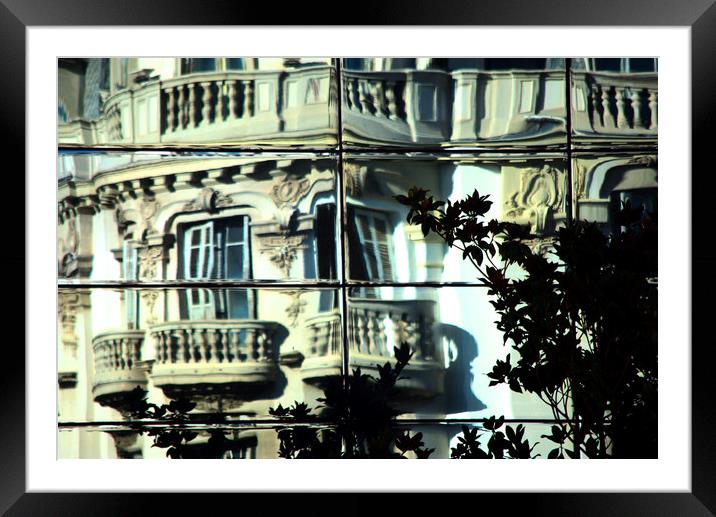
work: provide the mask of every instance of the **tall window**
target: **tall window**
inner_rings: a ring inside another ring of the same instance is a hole
[[[180,274],[183,279],[192,280],[223,279],[237,280],[250,278],[250,254],[248,238],[248,218],[244,216],[235,217],[179,226],[181,256],[180,261]],[[207,289],[188,289],[186,295],[186,306],[184,312],[189,319],[233,319],[250,317],[252,297],[247,289],[224,289],[211,291]]]
[[[371,280],[394,281],[392,226],[386,214],[379,212],[357,208],[353,210],[355,228],[360,246],[360,253],[363,271],[355,271],[360,279]],[[350,257],[355,261],[358,255],[354,249]]]

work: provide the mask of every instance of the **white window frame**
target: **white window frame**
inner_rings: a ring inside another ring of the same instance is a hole
[[[182,267],[183,279],[192,280],[226,279],[228,246],[243,246],[243,269],[241,277],[236,279],[249,279],[250,268],[249,217],[244,215],[230,217],[210,220],[203,223],[196,223],[183,230],[183,262]],[[216,319],[220,313],[228,314],[227,305],[227,293],[225,289],[212,290],[204,289],[188,289],[186,293],[187,312],[190,320]],[[241,217],[243,232],[241,239],[237,241],[228,241],[230,226],[227,220]],[[253,293],[250,289],[247,293],[248,312],[251,316],[253,304]],[[197,256],[198,264],[193,268],[191,258],[193,250],[199,250]],[[197,244],[192,244],[192,235],[199,231],[200,238]],[[192,297],[198,293],[197,303],[193,302]],[[192,268],[196,273],[192,274]]]
[[[372,274],[369,269],[370,259],[368,255],[368,249],[364,243],[370,243],[375,251],[375,259],[378,276],[376,279],[370,278],[368,280],[391,281],[395,278],[395,271],[394,267],[395,263],[393,236],[393,226],[387,214],[382,212],[358,208],[354,209],[356,227],[368,276]],[[391,278],[386,279],[386,269],[382,259],[379,247],[381,243],[378,239],[375,222],[376,220],[380,220],[384,225],[386,229],[385,234],[388,260],[390,261],[389,268]],[[367,224],[371,235],[367,236],[365,234],[359,220],[360,216],[366,218]]]

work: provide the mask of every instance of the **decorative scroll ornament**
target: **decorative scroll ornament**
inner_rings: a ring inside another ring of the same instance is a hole
[[[282,291],[282,294],[289,296],[291,300],[287,306],[285,311],[289,319],[289,323],[290,327],[295,328],[298,323],[298,319],[301,314],[305,312],[306,301],[301,299],[301,295],[305,293],[298,290],[292,290],[288,291]]]
[[[582,197],[586,196],[586,167],[581,164],[577,164],[575,168],[575,178],[574,193],[575,197]]]
[[[210,187],[204,187],[192,201],[186,203],[183,207],[183,211],[200,211],[204,210],[210,212],[214,212],[221,208],[231,206],[234,204],[233,200],[230,195],[224,194]]]
[[[273,185],[270,196],[279,207],[283,205],[293,205],[310,189],[310,180],[307,178],[301,178],[291,175],[285,175]]]
[[[140,213],[143,220],[145,235],[157,234],[158,232],[154,225],[154,220],[159,208],[158,202],[152,197],[145,197],[140,207]]]
[[[345,176],[346,186],[347,193],[351,196],[358,197],[362,196],[368,168],[359,166],[357,163],[348,163],[344,163],[343,168]]]
[[[290,236],[286,233],[278,236],[268,236],[263,238],[261,252],[268,254],[270,260],[276,264],[284,273],[285,277],[289,277],[291,268],[298,255],[298,250],[306,248],[303,244],[304,237],[300,235]]]
[[[627,165],[642,165],[648,167],[657,167],[657,157],[653,155],[645,155],[641,156],[636,156],[630,159],[627,163]]]
[[[145,280],[151,280],[156,278],[159,263],[160,263],[163,253],[162,247],[154,247],[142,248],[138,250],[137,254],[139,262],[139,278]]]
[[[149,325],[153,324],[157,322],[157,318],[154,311],[157,299],[158,299],[159,293],[158,291],[151,289],[149,290],[143,290],[141,296],[141,297],[145,304],[147,312],[147,317],[146,321]]]
[[[65,253],[70,253],[77,256],[79,248],[79,235],[76,226],[76,222],[74,218],[67,220],[67,234],[65,242],[66,244],[65,248]]]
[[[515,220],[528,220],[532,226],[531,231],[538,236],[544,234],[549,216],[563,205],[564,199],[561,177],[563,173],[546,164],[540,169],[532,168],[521,171],[519,190],[510,195],[505,203],[505,218]]]

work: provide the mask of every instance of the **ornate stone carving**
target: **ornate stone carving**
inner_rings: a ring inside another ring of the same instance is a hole
[[[291,300],[286,307],[285,311],[289,320],[289,327],[295,328],[298,324],[298,319],[301,314],[305,312],[306,301],[301,299],[302,292],[298,290],[290,290],[286,291],[282,291],[282,294],[289,296]]]
[[[157,299],[158,299],[159,293],[158,291],[152,289],[142,290],[141,296],[141,300],[142,299],[146,308],[146,315],[147,313],[146,323],[150,325],[155,323],[158,321],[154,311]]]
[[[234,202],[230,195],[224,194],[210,187],[206,187],[201,190],[194,200],[186,203],[183,207],[183,211],[198,211],[205,210],[209,212],[213,212],[223,207],[233,206]]]
[[[163,248],[155,245],[154,247],[140,248],[137,253],[139,264],[139,279],[146,280],[152,280],[156,278],[158,267],[163,255]]]
[[[285,205],[293,205],[310,189],[310,180],[307,178],[302,178],[292,175],[286,175],[274,183],[270,195],[278,207]]]
[[[75,330],[77,311],[80,304],[80,298],[78,294],[60,291],[58,294],[58,317],[60,321],[62,329],[62,333],[61,340],[64,345],[70,349],[70,353],[75,357],[78,340]]]
[[[362,167],[355,163],[350,162],[343,164],[344,176],[345,179],[347,192],[352,196],[360,197],[362,195],[367,171],[367,167]]]
[[[157,200],[153,197],[147,197],[149,196],[143,198],[140,208],[140,213],[143,220],[144,230],[145,235],[150,235],[158,233],[158,232],[154,225],[154,220],[159,207]]]
[[[304,248],[303,243],[304,237],[300,235],[289,236],[288,233],[280,235],[265,236],[262,240],[262,244],[261,253],[267,253],[270,260],[276,264],[284,273],[286,277],[290,277],[290,270],[293,263],[297,259],[298,250]]]
[[[641,156],[636,156],[630,159],[627,163],[627,165],[642,165],[648,167],[657,167],[657,157],[653,155],[645,155]]]
[[[520,171],[519,184],[518,188],[511,191],[510,187],[505,188],[507,199],[504,203],[504,218],[517,222],[530,222],[532,234],[541,235],[546,231],[548,217],[563,206],[564,194],[562,177],[565,174],[546,163],[541,169],[535,168],[530,168]]]
[[[586,167],[581,164],[577,164],[574,170],[575,177],[574,186],[574,197],[577,198],[584,197],[586,194],[585,190],[586,188]]]

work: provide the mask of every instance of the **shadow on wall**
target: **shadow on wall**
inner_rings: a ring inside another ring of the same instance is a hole
[[[446,347],[450,363],[446,371],[445,384],[446,402],[445,413],[459,413],[471,411],[479,411],[485,409],[486,405],[475,396],[471,389],[474,377],[469,367],[478,355],[478,344],[472,335],[461,328],[450,324],[440,324],[440,334],[446,342]]]

